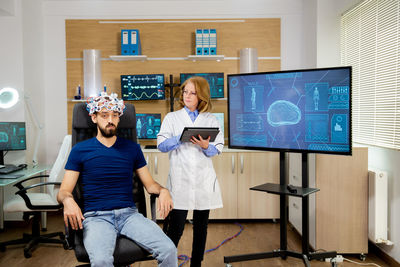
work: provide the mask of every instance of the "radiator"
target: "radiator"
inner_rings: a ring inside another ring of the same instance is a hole
[[[369,201],[368,210],[368,220],[369,224],[368,229],[368,236],[371,241],[375,243],[384,243],[390,245],[393,243],[387,239],[388,231],[388,179],[387,172],[379,170],[369,170],[369,194],[368,203]]]

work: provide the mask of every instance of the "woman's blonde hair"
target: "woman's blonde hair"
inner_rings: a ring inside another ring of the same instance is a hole
[[[189,83],[193,83],[194,87],[195,87],[196,93],[198,99],[198,103],[197,110],[200,112],[208,112],[210,111],[212,107],[210,95],[210,90],[209,85],[206,79],[203,78],[198,76],[193,76],[188,79],[181,85],[180,89],[181,91],[178,104],[182,109],[185,105],[183,99],[183,93],[185,86]]]

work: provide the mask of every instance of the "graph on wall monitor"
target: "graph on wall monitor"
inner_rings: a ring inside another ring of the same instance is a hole
[[[156,100],[165,99],[164,76],[163,74],[146,74],[142,75],[121,75],[121,95],[124,100]]]

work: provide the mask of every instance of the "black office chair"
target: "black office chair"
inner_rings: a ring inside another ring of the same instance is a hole
[[[114,266],[126,266],[138,261],[151,260],[153,259],[149,253],[131,240],[123,236],[118,236],[114,253]],[[97,133],[97,126],[92,121],[86,109],[86,103],[79,103],[74,106],[72,125],[72,145],[84,140],[94,137]],[[130,104],[126,104],[126,108],[123,115],[120,118],[120,122],[118,128],[117,136],[136,142],[136,116],[134,106]],[[76,231],[69,227],[66,231],[66,236],[70,247],[74,249],[77,260],[81,262],[89,262],[89,257],[83,244],[83,230]],[[133,197],[139,212],[146,216],[146,201],[144,193],[144,188],[142,182],[133,173],[133,179],[134,183],[133,190]],[[79,178],[73,193],[76,202],[83,210],[83,202],[82,185]],[[155,207],[155,202],[157,195],[151,195],[151,212],[152,220],[156,221]],[[90,266],[88,263],[80,266]]]

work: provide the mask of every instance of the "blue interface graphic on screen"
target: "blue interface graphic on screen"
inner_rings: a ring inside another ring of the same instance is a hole
[[[163,74],[149,74],[145,75],[121,75],[121,92],[123,100],[154,100],[165,99],[164,76]]]
[[[25,122],[0,122],[0,150],[22,150],[26,149],[26,135]]]
[[[180,83],[183,84],[185,80],[193,76],[199,76],[204,78],[208,81],[210,88],[211,99],[212,98],[223,98],[224,96],[224,73],[181,73],[180,76]]]
[[[351,151],[350,128],[350,68],[345,67],[319,70],[272,73],[262,73],[247,75],[228,75],[229,88],[230,144],[234,146],[246,147],[317,151],[332,153],[347,153]]]
[[[143,114],[136,114],[136,121],[137,137],[140,139],[156,139],[158,134],[160,130],[161,122],[161,114],[145,114],[141,113]]]

